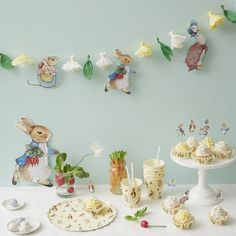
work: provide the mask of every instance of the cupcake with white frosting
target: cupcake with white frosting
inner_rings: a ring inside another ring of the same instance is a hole
[[[187,144],[186,142],[180,142],[174,147],[172,152],[174,156],[180,157],[186,159],[191,157],[191,153],[192,153],[191,149]]]
[[[197,148],[199,143],[198,142],[194,137],[191,136],[189,137],[188,138],[186,141],[187,146],[188,145],[192,152],[194,152]]]
[[[181,208],[181,204],[178,199],[174,196],[169,196],[161,202],[161,205],[164,211],[169,214],[173,214],[173,215],[177,213]]]
[[[220,226],[224,225],[228,219],[228,215],[227,211],[226,211],[219,205],[215,205],[217,206],[212,207],[209,214],[210,219],[212,223],[217,225]]]
[[[226,145],[224,141],[219,141],[218,144],[217,142],[213,148],[213,151],[216,158],[220,159],[224,159],[228,158],[232,155],[233,151],[233,150],[227,143]]]
[[[215,144],[213,139],[212,138],[207,136],[208,137],[206,137],[202,140],[201,140],[200,144],[202,144],[208,146],[209,148],[213,148],[214,144]]]
[[[206,145],[202,144],[200,144],[197,148],[195,152],[193,153],[192,157],[197,163],[202,164],[208,164],[212,161],[213,157],[213,153],[211,149]]]
[[[181,229],[181,230],[188,229],[191,227],[194,222],[195,221],[193,216],[192,216],[188,210],[184,210],[182,209],[178,211],[176,215],[174,215],[173,219],[175,226]]]
[[[104,205],[103,201],[100,200],[95,198],[96,197],[94,197],[84,200],[84,210],[89,213],[93,215],[97,215],[104,207]]]

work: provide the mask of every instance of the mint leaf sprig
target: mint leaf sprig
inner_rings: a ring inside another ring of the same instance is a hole
[[[131,221],[138,221],[139,218],[144,216],[147,212],[147,207],[144,207],[146,208],[142,208],[141,210],[135,211],[137,212],[133,215],[126,215],[125,218],[126,220]]]

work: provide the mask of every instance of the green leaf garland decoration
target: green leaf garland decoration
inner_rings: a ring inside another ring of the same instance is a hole
[[[87,60],[83,67],[83,71],[84,77],[88,79],[88,80],[92,79],[93,75],[93,67],[92,63],[90,59],[90,55],[88,55]]]
[[[158,37],[157,38],[157,42],[160,44],[161,50],[163,54],[167,60],[171,61],[171,56],[173,56],[173,53],[171,48],[167,45],[161,42],[160,41]]]
[[[8,70],[13,68],[14,66],[12,64],[12,59],[6,55],[4,54],[0,54],[0,64],[3,68]]]
[[[223,10],[223,12],[228,21],[233,22],[231,23],[236,23],[236,12],[234,12],[230,10],[226,10],[224,6],[225,5],[221,5],[221,7]]]

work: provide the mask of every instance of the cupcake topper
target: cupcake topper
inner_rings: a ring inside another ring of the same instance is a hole
[[[209,124],[209,120],[207,120],[209,119],[205,120],[204,125],[201,129],[200,127],[200,132],[199,133],[201,139],[202,137],[202,139],[206,137],[208,134],[209,128],[210,128]]]
[[[183,128],[183,124],[181,124],[183,123],[179,124],[176,131],[177,131],[177,136],[180,137],[185,136],[185,132]]]
[[[195,131],[196,127],[196,126],[193,120],[190,120],[189,128],[189,132],[192,133]]]
[[[184,196],[182,198],[181,197],[179,201],[181,204],[185,204],[185,203],[189,198],[189,190],[187,190],[186,192],[185,190]]]
[[[220,130],[224,136],[225,135],[226,135],[230,128],[231,127],[228,127],[226,123],[222,123],[221,126]]]
[[[218,202],[219,201],[223,201],[224,199],[224,195],[222,190],[218,188],[217,187],[217,192],[216,199],[214,199]]]
[[[168,184],[168,188],[169,186],[172,190],[175,186],[176,188],[176,180],[174,178],[170,178],[172,179],[169,179]]]

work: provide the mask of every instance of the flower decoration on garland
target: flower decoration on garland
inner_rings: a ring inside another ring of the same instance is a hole
[[[224,5],[221,5],[221,7],[223,11],[224,15],[226,18],[226,19],[232,23],[236,23],[236,12],[229,10],[225,9]]]
[[[23,54],[21,54],[14,59],[11,63],[13,66],[18,66],[22,67],[33,64],[33,60],[28,56],[27,55],[22,53]]]
[[[12,59],[8,56],[4,54],[0,53],[0,65],[5,69],[9,70],[13,68],[14,66],[12,64]]]
[[[111,60],[108,58],[107,57],[106,52],[102,52],[99,54],[100,58],[96,63],[96,67],[97,66],[102,69],[104,70],[109,67],[109,66],[113,64]]]
[[[163,54],[168,61],[171,61],[171,58],[173,55],[172,49],[167,45],[161,42],[157,36],[157,41],[160,45],[161,50]]]
[[[198,23],[194,20],[192,22],[191,20],[190,26],[188,29],[188,33],[189,33],[191,37],[195,38],[198,41],[192,45],[189,49],[187,55],[185,59],[185,63],[186,63],[190,71],[197,69],[195,70],[200,70],[202,67],[202,60],[208,49],[206,42],[204,37],[198,33],[199,31]]]
[[[62,70],[66,71],[67,72],[72,72],[79,71],[82,67],[81,65],[77,63],[75,59],[77,58],[73,55],[70,57],[70,60],[62,66]]]
[[[142,41],[141,43],[140,41],[139,49],[135,52],[135,56],[136,55],[142,58],[143,57],[150,57],[153,53],[153,51],[154,45],[150,44],[148,44]]]
[[[83,67],[83,74],[86,79],[91,80],[93,76],[93,65],[90,59],[90,55],[88,55],[87,58],[87,60]]]
[[[223,24],[225,17],[220,15],[213,14],[212,12],[208,12],[209,22],[210,29],[213,30],[215,29],[222,24]]]
[[[169,35],[171,38],[171,48],[172,50],[177,49],[181,49],[183,48],[183,44],[185,41],[187,37],[182,35],[176,34],[174,34],[172,30],[171,32],[170,30]]]

